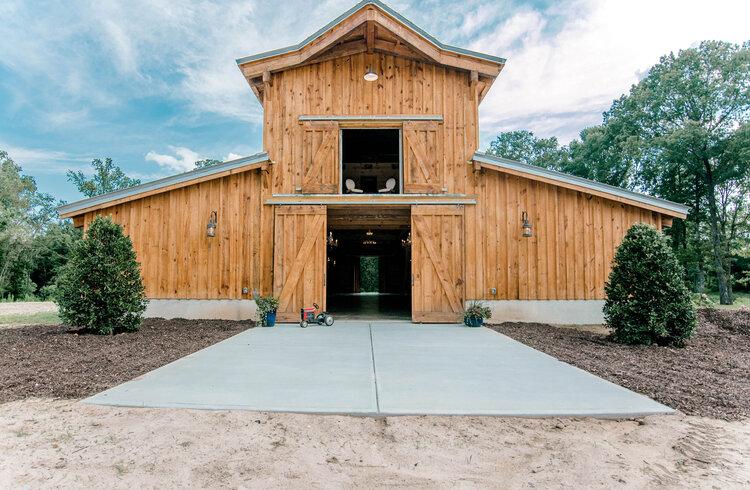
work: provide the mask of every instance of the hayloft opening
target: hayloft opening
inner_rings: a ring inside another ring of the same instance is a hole
[[[342,192],[346,194],[397,194],[401,192],[401,166],[400,129],[387,129],[353,128],[352,129],[341,129]]]

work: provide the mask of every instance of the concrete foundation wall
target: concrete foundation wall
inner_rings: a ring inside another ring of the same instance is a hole
[[[491,323],[508,322],[518,322],[583,325],[600,324],[604,323],[604,319],[602,309],[604,305],[604,300],[489,300],[483,301],[492,311]]]
[[[214,319],[237,320],[257,320],[257,308],[254,300],[197,300],[175,299],[153,299],[149,301],[144,317],[157,318]]]

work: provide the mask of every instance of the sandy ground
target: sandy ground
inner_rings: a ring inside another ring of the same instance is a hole
[[[71,400],[30,399],[0,405],[0,487],[108,487],[113,488],[193,486],[204,487],[336,487],[397,485],[402,486],[542,488],[573,487],[589,488],[698,487],[732,488],[750,485],[750,421],[730,422],[681,415],[649,417],[640,421],[580,419],[522,419],[479,417],[404,417],[370,418],[228,411],[222,412],[164,409],[136,409],[90,406]]]
[[[44,312],[57,312],[59,307],[53,302],[30,302],[0,302],[0,315],[32,314]]]

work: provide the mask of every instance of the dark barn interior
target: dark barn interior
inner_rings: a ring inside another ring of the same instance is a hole
[[[411,275],[409,234],[410,230],[410,209],[406,207],[378,207],[330,206],[328,212],[328,249],[327,300],[328,310],[338,318],[359,319],[389,318],[396,319],[409,319],[411,312]]]
[[[375,194],[390,193],[400,193],[399,173],[400,147],[400,133],[398,129],[343,129],[341,137],[342,153],[343,193]],[[389,187],[389,179],[392,179]],[[347,188],[347,180],[350,184]]]

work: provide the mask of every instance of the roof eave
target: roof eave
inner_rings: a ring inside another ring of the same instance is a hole
[[[544,177],[553,180],[589,189],[660,209],[664,214],[685,219],[690,208],[682,204],[659,198],[576,176],[500,157],[479,152],[476,152],[473,157],[475,161],[495,166],[501,169],[513,170],[535,176]]]
[[[59,206],[57,210],[60,216],[64,218],[71,217],[81,214],[93,208],[99,208],[108,203],[125,199],[147,193],[178,184],[188,184],[192,181],[234,170],[238,170],[251,165],[265,162],[269,160],[269,156],[265,151],[253,155],[174,175],[128,188],[115,191]]]

